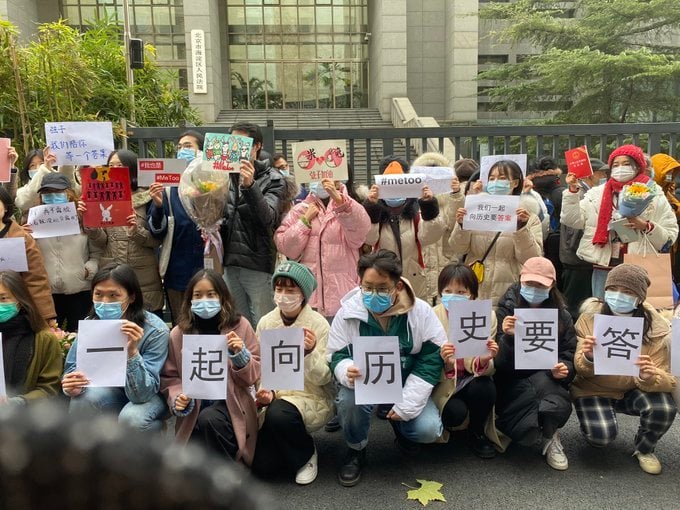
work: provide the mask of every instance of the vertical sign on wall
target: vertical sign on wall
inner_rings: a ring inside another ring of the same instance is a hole
[[[207,74],[206,65],[205,42],[205,35],[203,30],[197,29],[193,29],[191,33],[192,70],[193,76],[193,93],[198,94],[203,94],[207,93]]]

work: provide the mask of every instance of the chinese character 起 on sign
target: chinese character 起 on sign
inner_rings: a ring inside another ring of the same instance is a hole
[[[182,392],[190,398],[214,400],[225,400],[227,395],[228,371],[228,361],[227,340],[225,335],[184,335],[182,353]]]

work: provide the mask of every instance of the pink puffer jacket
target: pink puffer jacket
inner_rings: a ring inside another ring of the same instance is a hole
[[[364,242],[371,226],[370,219],[363,206],[349,197],[343,185],[341,192],[345,200],[339,207],[331,199],[327,208],[311,193],[304,201],[293,207],[276,231],[274,238],[278,250],[290,259],[298,261],[308,267],[316,277],[318,285],[310,300],[310,305],[324,316],[334,316],[340,306],[340,299],[349,291],[359,284],[357,269],[360,248]],[[311,229],[299,220],[311,203],[316,203],[320,212],[311,222]]]

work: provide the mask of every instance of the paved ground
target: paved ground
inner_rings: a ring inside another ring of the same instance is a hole
[[[346,489],[336,482],[336,467],[345,452],[341,432],[332,433],[321,432],[315,435],[319,457],[319,476],[312,485],[299,487],[292,481],[282,480],[264,484],[274,502],[273,508],[290,509],[364,509],[385,510],[422,508],[418,502],[405,500],[407,489],[402,483],[417,486],[416,479],[434,480],[443,484],[442,492],[448,503],[431,502],[428,509],[460,508],[471,509],[491,508],[504,510],[548,508],[552,510],[563,509],[680,509],[680,419],[676,422],[656,449],[665,471],[659,476],[647,475],[639,469],[636,459],[632,458],[632,441],[637,425],[635,418],[620,415],[620,430],[618,439],[606,450],[598,450],[588,446],[580,436],[575,413],[561,435],[570,463],[566,472],[556,472],[548,466],[538,450],[515,447],[491,460],[481,460],[474,456],[458,436],[447,445],[428,445],[417,458],[405,458],[393,444],[393,434],[390,425],[374,418],[367,455],[368,462],[359,485]]]

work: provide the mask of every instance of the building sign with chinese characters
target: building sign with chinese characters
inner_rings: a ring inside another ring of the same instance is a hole
[[[528,308],[526,309],[515,309],[514,314],[517,319],[515,326],[515,368],[519,370],[533,370],[552,369],[558,361],[558,309],[534,309]]]
[[[207,93],[207,70],[205,44],[205,34],[203,30],[195,29],[191,31],[192,76],[193,74],[193,94],[203,94]]]
[[[55,156],[57,165],[88,165],[92,166],[105,165],[111,152],[114,148],[112,122],[45,122],[46,145]]]
[[[228,356],[226,335],[184,335],[182,351],[182,392],[190,398],[212,400],[225,400],[227,396],[227,364]]]
[[[370,404],[396,404],[401,403],[403,398],[401,368],[401,360],[399,348],[399,339],[395,336],[387,337],[354,337],[352,345],[354,365],[359,368],[361,376],[355,380],[355,401],[357,405]]]
[[[262,330],[260,336],[261,374],[261,387],[270,390],[304,390],[304,330],[300,328],[282,328],[278,329]]]
[[[594,319],[594,335],[596,341],[593,354],[594,358],[594,374],[599,375],[639,376],[639,368],[636,364],[640,355],[643,337],[643,327],[644,319],[640,317],[620,317],[597,314]]]
[[[455,358],[462,358],[486,355],[488,351],[486,344],[491,334],[491,324],[492,304],[491,300],[450,301],[449,309],[449,338],[456,350]]]

